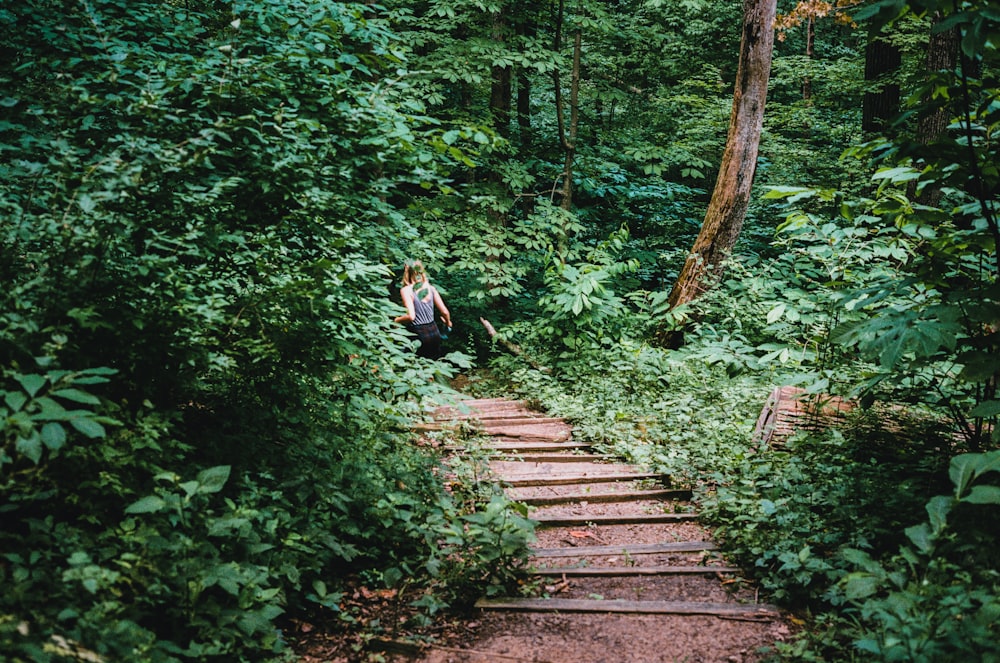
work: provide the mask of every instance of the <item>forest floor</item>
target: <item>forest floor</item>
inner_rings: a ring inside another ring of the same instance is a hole
[[[419,645],[400,637],[362,640],[357,636],[300,624],[297,648],[302,663],[381,661],[389,663],[574,663],[752,662],[761,660],[767,648],[789,636],[795,628],[787,614],[760,602],[755,587],[717,554],[709,531],[699,523],[687,489],[671,486],[669,477],[656,477],[574,445],[568,424],[529,410],[514,400],[468,400],[464,408],[439,410],[437,420],[472,419],[491,437],[491,471],[510,497],[530,505],[530,517],[540,522],[531,562],[537,579],[531,595],[479,601],[465,616],[442,619]],[[378,593],[359,587],[352,598],[383,625],[406,619],[393,592]]]

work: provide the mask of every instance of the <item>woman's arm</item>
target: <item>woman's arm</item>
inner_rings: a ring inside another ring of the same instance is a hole
[[[434,304],[440,312],[443,322],[448,328],[452,328],[452,324],[449,311],[438,292],[436,288],[433,288],[433,294]]]
[[[406,310],[406,314],[395,317],[393,322],[400,323],[411,323],[415,318],[415,313],[413,301],[413,295],[412,286],[406,286],[400,290],[401,299]]]

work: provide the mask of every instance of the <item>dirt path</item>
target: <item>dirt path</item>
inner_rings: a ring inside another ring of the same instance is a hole
[[[572,440],[572,430],[565,422],[531,411],[518,402],[501,399],[469,400],[458,408],[440,409],[436,416],[440,426],[460,419],[472,422],[491,436],[494,456],[490,468],[510,496],[532,506],[531,517],[541,522],[532,560],[542,586],[537,596],[481,600],[460,641],[436,646],[405,660],[423,663],[539,662],[578,663],[746,662],[758,659],[757,651],[790,633],[785,617],[776,608],[757,602],[755,589],[717,555],[710,533],[700,525],[687,488],[671,485],[669,477],[656,476],[597,455]]]

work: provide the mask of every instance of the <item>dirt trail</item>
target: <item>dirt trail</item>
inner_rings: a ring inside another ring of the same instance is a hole
[[[541,522],[533,555],[534,568],[542,580],[539,596],[481,600],[460,641],[434,646],[409,661],[424,663],[476,663],[487,662],[582,663],[747,662],[759,659],[757,650],[785,637],[790,632],[785,617],[774,607],[757,602],[754,587],[717,555],[710,533],[699,525],[689,490],[664,478],[597,455],[572,440],[572,429],[563,421],[531,411],[519,402],[502,399],[469,399],[459,407],[438,409],[433,427],[464,419],[491,435],[494,457],[490,468],[510,496],[532,506],[531,517]]]

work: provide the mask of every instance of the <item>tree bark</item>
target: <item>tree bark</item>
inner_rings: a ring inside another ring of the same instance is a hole
[[[561,72],[557,69],[553,71],[554,99],[559,143],[564,152],[564,169],[562,173],[562,180],[560,208],[567,211],[571,209],[573,191],[572,186],[573,170],[579,114],[579,90],[582,44],[582,29],[578,26],[574,32],[574,37],[570,92],[570,120],[567,128],[563,106]],[[564,0],[558,0],[553,44],[554,52],[560,52],[562,45],[562,26],[564,14]],[[568,250],[569,239],[568,231],[565,227],[558,242],[557,249],[560,256],[565,255]],[[553,198],[556,193],[556,185],[553,183]]]
[[[516,114],[521,148],[524,153],[529,152],[532,146],[531,123],[531,84],[528,70],[523,66],[519,66],[517,73],[517,83]],[[517,27],[518,34],[525,38],[534,37],[535,30],[533,25],[522,21]]]
[[[579,116],[579,93],[580,67],[582,43],[582,31],[578,28],[574,35],[574,45],[571,78],[570,95],[570,120],[567,134],[562,135],[562,145],[565,152],[564,173],[562,196],[560,207],[565,210],[571,209],[573,191],[572,184]]]
[[[952,29],[931,34],[927,47],[926,67],[932,76],[938,71],[954,71],[957,64],[959,45],[959,34],[957,29]],[[921,116],[918,121],[917,132],[917,142],[922,145],[930,145],[944,138],[952,116],[951,104],[942,104],[930,112]],[[916,199],[922,204],[935,207],[940,204],[942,193],[940,186],[927,186]],[[937,25],[944,17],[937,11],[933,18],[933,25]],[[913,182],[908,191],[911,197],[915,195],[916,182]],[[932,104],[933,100],[928,98],[923,101],[928,104]]]
[[[717,180],[700,232],[671,292],[668,301],[671,309],[694,300],[708,285],[707,280],[718,276],[723,262],[730,253],[740,234],[748,205],[755,170],[773,50],[776,0],[744,0],[744,18],[740,54],[728,135]]]
[[[814,56],[815,30],[815,16],[809,15],[807,21],[806,57],[811,61]],[[803,99],[807,101],[811,100],[812,96],[811,80],[808,71],[803,79],[802,88]]]
[[[900,89],[898,84],[884,82],[884,77],[895,72],[901,66],[901,54],[899,48],[887,40],[883,33],[870,34],[866,49],[865,80],[876,86],[864,95],[862,114],[862,130],[868,135],[883,132],[887,129],[889,121],[899,112]]]
[[[491,85],[490,108],[494,126],[499,134],[507,139],[510,135],[510,117],[512,85],[511,80],[511,67],[499,66],[492,66],[491,71]],[[499,45],[505,41],[505,25],[503,15],[499,12],[493,12],[492,17],[492,37]]]

